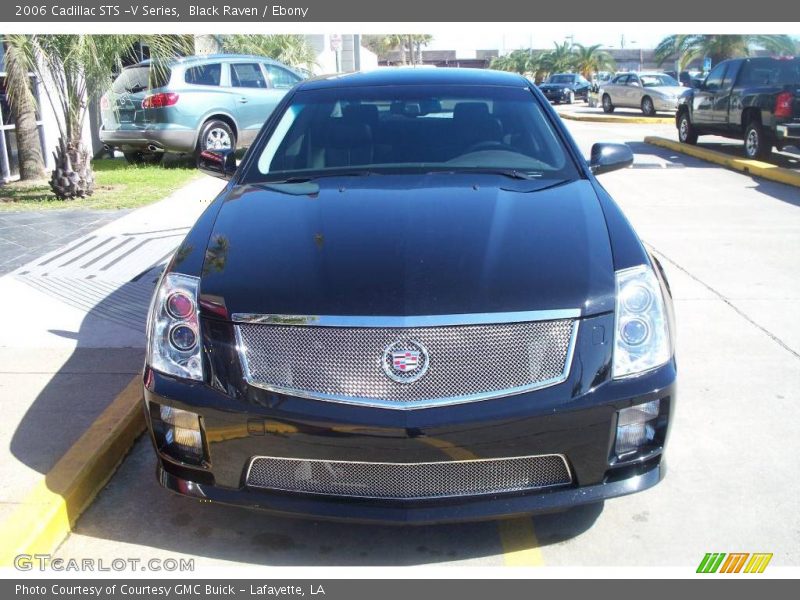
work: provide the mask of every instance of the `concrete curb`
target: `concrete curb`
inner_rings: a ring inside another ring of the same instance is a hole
[[[675,117],[643,117],[626,116],[600,115],[585,115],[572,113],[565,111],[557,111],[560,117],[564,119],[585,122],[613,123],[636,124],[675,124]]]
[[[645,143],[665,148],[726,167],[746,174],[793,186],[800,187],[800,172],[776,166],[765,162],[735,157],[721,152],[675,141],[655,136],[648,136],[644,138]]]
[[[21,504],[0,527],[0,566],[12,566],[18,554],[51,554],[72,529],[78,518],[105,485],[145,427],[141,377],[137,375],[70,448],[34,489],[30,491]]]

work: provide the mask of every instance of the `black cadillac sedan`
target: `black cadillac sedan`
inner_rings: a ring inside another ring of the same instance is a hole
[[[588,102],[588,96],[591,89],[591,83],[579,74],[569,73],[552,74],[547,80],[538,86],[547,99],[557,104],[564,103],[573,104],[578,98]]]
[[[555,510],[640,491],[655,485],[664,475],[663,453],[676,397],[672,296],[662,270],[595,176],[632,163],[628,147],[597,143],[587,163],[541,92],[521,76],[501,72],[435,69],[383,71],[309,79],[293,89],[274,112],[239,166],[226,150],[203,152],[200,168],[231,181],[195,224],[163,273],[152,304],[144,379],[146,415],[158,459],[158,479],[165,488],[198,499],[245,505],[290,515],[403,523],[480,519]]]

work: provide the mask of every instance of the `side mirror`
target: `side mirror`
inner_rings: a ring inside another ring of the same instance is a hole
[[[222,150],[205,150],[201,152],[198,158],[197,166],[200,171],[208,175],[227,180],[231,179],[236,170],[236,164],[235,151],[230,149]]]
[[[628,146],[624,144],[608,143],[597,143],[592,146],[589,166],[593,174],[598,175],[612,171],[629,167],[633,162],[634,157],[632,152]]]

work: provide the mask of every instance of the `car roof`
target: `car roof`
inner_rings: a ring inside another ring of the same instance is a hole
[[[269,57],[243,54],[210,54],[206,55],[196,55],[172,58],[167,61],[170,66],[181,65],[188,65],[212,61],[225,61],[244,60],[257,61],[265,63],[272,64],[293,70],[290,66],[284,64]],[[154,62],[151,58],[130,66],[134,67],[151,65]]]
[[[423,69],[391,67],[368,71],[326,75],[314,77],[298,84],[298,89],[322,89],[342,87],[360,87],[398,85],[453,85],[528,86],[528,81],[522,76],[516,73],[484,69],[456,68],[439,68]]]

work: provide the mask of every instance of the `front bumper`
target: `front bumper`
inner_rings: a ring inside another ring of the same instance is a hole
[[[142,128],[109,130],[104,128],[100,128],[99,135],[101,142],[114,148],[118,148],[124,152],[131,151],[144,151],[184,153],[193,152],[196,144],[197,132],[193,130],[181,128],[143,127]]]
[[[543,89],[542,92],[545,96],[548,101],[555,102],[566,102],[569,98],[569,92],[565,92],[563,89],[559,89],[555,90]]]
[[[678,99],[670,100],[671,99],[657,98],[656,96],[653,100],[655,110],[659,112],[676,112],[678,107],[679,103]]]
[[[662,457],[675,400],[675,361],[639,377],[614,381],[608,378],[612,346],[603,332],[613,330],[613,314],[583,319],[569,376],[564,383],[522,394],[469,403],[412,410],[396,410],[300,398],[248,386],[237,379],[235,354],[217,346],[213,353],[218,361],[210,365],[211,381],[236,381],[232,386],[183,381],[145,368],[145,402],[166,405],[200,414],[206,457],[202,465],[185,464],[159,450],[149,409],[145,411],[158,458],[158,480],[171,491],[204,500],[243,505],[282,514],[315,518],[406,523],[423,523],[487,519],[558,510],[640,491],[655,485],[665,475]],[[565,455],[574,481],[561,487],[489,494],[394,500],[288,492],[248,486],[247,473],[253,457],[264,456],[297,459],[386,463],[415,463],[493,459],[552,454]],[[658,399],[661,403],[659,432],[652,444],[622,461],[614,455],[617,410]],[[231,325],[203,323],[204,338],[231,338],[219,330]]]

